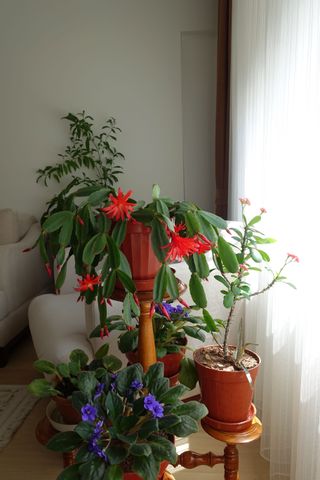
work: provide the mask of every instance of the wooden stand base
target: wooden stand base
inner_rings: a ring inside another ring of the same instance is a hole
[[[202,465],[212,467],[218,464],[224,464],[224,468],[225,472],[224,477],[225,480],[239,480],[239,455],[237,447],[237,444],[248,443],[257,439],[262,435],[262,425],[260,421],[257,417],[254,417],[252,424],[247,430],[237,433],[218,431],[209,426],[203,421],[201,422],[204,430],[212,437],[225,443],[224,455],[217,455],[211,452],[201,454],[191,451],[186,451],[179,455],[177,465],[180,465],[187,469],[192,469]]]

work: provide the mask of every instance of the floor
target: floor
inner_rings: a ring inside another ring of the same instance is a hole
[[[62,468],[61,455],[47,450],[36,441],[34,434],[34,430],[37,423],[44,415],[47,400],[41,400],[36,405],[23,424],[14,436],[10,443],[0,454],[0,477],[7,480],[55,480]],[[7,366],[0,370],[0,384],[27,384],[36,376],[32,368],[32,363],[35,358],[35,354],[30,337],[26,338],[18,345]],[[239,446],[240,458],[240,480],[267,480],[269,471],[267,462],[259,456],[259,442]],[[209,437],[201,430],[200,432],[187,439],[179,439],[177,445],[178,453],[188,449],[200,452],[206,452],[210,450],[218,454],[223,454],[223,445]],[[196,476],[198,480],[223,480],[223,465],[218,465],[211,469],[207,467],[200,467],[195,470],[175,469],[174,474],[176,480],[194,480]]]

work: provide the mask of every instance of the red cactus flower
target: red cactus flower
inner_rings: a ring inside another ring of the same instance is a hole
[[[203,235],[199,233],[198,236],[198,249],[197,253],[200,254],[208,252],[210,249],[211,251],[212,246],[211,242]]]
[[[161,303],[158,304],[158,305],[164,316],[169,320],[171,320],[170,316],[167,310],[163,304]]]
[[[239,267],[241,271],[247,271],[248,269],[248,267],[244,264],[239,264]]]
[[[138,297],[136,293],[134,293],[133,296],[135,302],[138,307],[140,306],[140,302]]]
[[[52,271],[51,267],[49,263],[46,263],[45,266],[47,273],[49,277],[52,277]]]
[[[124,218],[131,219],[131,213],[135,205],[135,202],[129,202],[128,200],[132,193],[132,190],[130,190],[124,195],[120,187],[117,196],[110,194],[109,198],[111,205],[107,207],[101,209],[101,211],[105,213],[107,217],[113,219],[117,221],[121,219],[122,221],[126,219]]]
[[[293,261],[299,263],[299,257],[291,253],[287,253],[287,257]]]
[[[97,276],[88,274],[86,276],[81,279],[78,279],[78,286],[79,287],[75,288],[75,291],[83,292],[88,291],[86,290],[94,291],[94,286],[102,284],[101,283],[101,275]]]
[[[133,326],[127,325],[126,329],[127,327],[127,331],[132,331],[136,328]]]
[[[150,306],[150,309],[149,314],[150,318],[154,318],[153,317],[155,313],[155,304],[153,301]]]
[[[182,224],[175,226],[175,231],[170,233],[170,243],[161,248],[169,248],[165,260],[175,261],[176,260],[181,261],[184,256],[188,256],[198,252],[198,240],[196,236],[192,237],[183,237],[179,235],[179,231],[186,229],[186,226]]]
[[[190,307],[185,300],[180,297],[179,296],[178,300],[184,307],[189,309]]]
[[[106,324],[104,327],[104,335],[108,337],[110,334],[109,330]]]
[[[77,215],[76,218],[78,222],[82,227],[85,223],[81,217],[79,216],[81,215]]]
[[[110,298],[108,298],[107,301],[108,305],[112,307],[112,302]]]

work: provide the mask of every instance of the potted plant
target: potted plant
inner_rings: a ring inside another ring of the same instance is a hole
[[[41,220],[42,231],[37,241],[43,259],[49,274],[54,258],[59,272],[54,283],[58,292],[64,282],[68,263],[73,257],[76,272],[79,277],[79,298],[89,304],[96,300],[99,304],[101,335],[108,332],[108,317],[105,303],[120,286],[125,293],[124,304],[124,319],[129,328],[133,326],[132,313],[139,316],[139,303],[135,292],[153,291],[153,301],[160,304],[167,293],[173,300],[179,298],[179,285],[169,264],[173,261],[186,259],[191,273],[190,290],[193,300],[198,307],[205,308],[207,303],[205,293],[201,282],[208,277],[210,270],[204,254],[216,245],[220,229],[225,229],[228,223],[212,213],[204,211],[191,202],[177,201],[160,196],[160,187],[154,184],[151,203],[133,199],[131,190],[125,193],[120,188],[116,191],[114,185],[122,168],[117,161],[123,157],[112,143],[116,141],[116,135],[119,131],[113,118],[106,121],[99,134],[94,134],[93,118],[83,113],[77,115],[69,113],[65,118],[70,122],[70,142],[61,156],[61,161],[38,171],[38,179],[46,183],[53,178],[59,182],[66,174],[73,177],[66,187],[49,202],[47,210]]]
[[[109,345],[104,343],[95,354],[95,357],[91,362],[85,352],[80,349],[76,349],[71,352],[69,358],[69,362],[62,362],[55,365],[54,363],[46,360],[38,360],[34,362],[34,366],[37,371],[51,376],[51,380],[40,378],[34,379],[28,386],[29,391],[34,395],[43,398],[48,397],[52,397],[63,419],[66,424],[77,424],[80,420],[79,412],[72,406],[71,400],[73,392],[77,391],[89,374],[98,379],[105,374],[106,369],[111,372],[115,372],[121,368],[121,361],[113,355],[108,355]]]
[[[257,354],[247,349],[248,345],[244,340],[243,319],[240,325],[239,340],[237,347],[229,344],[230,328],[237,303],[241,301],[249,300],[253,297],[262,294],[279,282],[286,283],[292,286],[284,275],[284,270],[290,263],[298,261],[298,257],[292,254],[287,255],[280,269],[274,273],[269,266],[270,258],[268,253],[262,249],[264,245],[274,243],[274,239],[267,237],[256,227],[267,210],[261,208],[260,213],[248,220],[245,209],[250,203],[247,198],[240,199],[242,207],[242,224],[238,227],[230,228],[229,233],[232,239],[228,242],[220,235],[217,243],[218,248],[213,250],[214,263],[216,268],[215,279],[222,284],[223,305],[228,309],[227,319],[223,322],[212,319],[211,328],[215,341],[215,345],[197,349],[194,353],[194,358],[197,376],[194,375],[192,362],[188,363],[183,371],[183,377],[196,379],[198,375],[201,390],[202,400],[208,408],[209,414],[206,420],[212,427],[227,430],[245,429],[250,423],[254,415],[254,408],[251,404],[253,395],[253,387],[261,360]],[[253,291],[249,279],[249,275],[256,271],[260,272],[266,270],[270,278],[262,289]],[[222,323],[224,327],[224,334],[221,344],[217,338],[218,328]]]
[[[175,464],[177,460],[177,455],[173,440],[173,435],[184,437],[198,430],[198,421],[206,415],[207,411],[205,406],[197,402],[182,403],[179,398],[188,389],[181,385],[169,387],[169,380],[163,377],[163,364],[156,363],[144,374],[140,364],[135,364],[125,368],[115,376],[107,372],[98,380],[91,376],[80,385],[79,391],[74,393],[74,403],[81,413],[82,419],[73,432],[59,433],[49,441],[48,448],[62,452],[77,450],[76,463],[68,467],[59,475],[58,480],[76,479],[113,480],[149,480],[161,478],[168,463]]]
[[[173,384],[177,381],[181,360],[184,358],[187,344],[187,335],[202,341],[206,340],[204,332],[208,329],[203,317],[199,316],[189,308],[164,301],[156,305],[152,317],[157,359],[164,364],[164,375],[170,378],[170,382]],[[115,319],[111,324],[111,328],[115,327],[118,330],[122,331],[119,337],[119,348],[122,353],[125,353],[130,363],[135,363],[139,362],[138,353],[139,318],[135,317],[135,324],[133,329],[127,330],[124,320]],[[97,329],[92,335],[98,335]]]

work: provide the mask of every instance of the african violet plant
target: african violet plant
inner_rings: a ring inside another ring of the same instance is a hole
[[[112,372],[119,370],[122,366],[122,362],[118,358],[113,355],[108,355],[109,345],[104,343],[97,351],[93,360],[90,362],[86,353],[80,349],[76,349],[71,352],[69,356],[69,362],[61,362],[55,365],[54,363],[46,360],[36,360],[33,367],[40,373],[52,375],[52,380],[50,381],[43,378],[39,379],[34,379],[28,386],[28,390],[34,395],[40,397],[60,396],[67,398],[71,396],[87,378],[88,373],[98,379],[105,374],[105,370]]]
[[[186,346],[186,336],[188,335],[201,341],[205,341],[205,332],[209,329],[203,317],[198,315],[189,307],[185,307],[166,302],[162,302],[156,306],[152,319],[157,357],[159,359],[163,358],[167,354],[180,352],[182,347]],[[137,318],[135,320],[135,328],[131,330],[126,331],[119,336],[119,348],[122,353],[132,352],[136,350],[138,346],[139,322]],[[118,330],[127,330],[125,322],[116,319],[110,325],[115,325]]]
[[[81,411],[82,419],[73,432],[59,433],[49,441],[48,446],[51,450],[67,452],[77,448],[76,463],[68,467],[59,475],[58,480],[77,479],[82,480],[120,480],[125,477],[125,472],[135,472],[144,480],[149,480],[157,478],[161,462],[166,461],[174,465],[178,459],[173,440],[173,435],[184,437],[198,430],[198,421],[208,413],[205,406],[195,401],[185,403],[180,400],[182,394],[189,389],[181,385],[169,387],[169,380],[163,377],[163,364],[156,363],[144,374],[140,364],[134,364],[120,371],[117,375],[106,372],[99,380],[87,373],[87,381],[81,384],[78,392],[73,395],[74,405]]]

